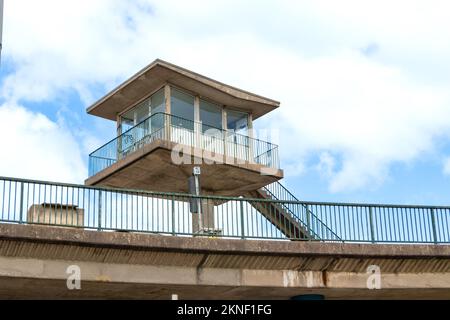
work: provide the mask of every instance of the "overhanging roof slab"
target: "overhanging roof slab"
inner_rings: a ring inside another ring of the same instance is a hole
[[[112,120],[116,120],[116,116],[163,86],[164,84],[168,83],[210,99],[220,104],[239,109],[252,113],[255,119],[279,107],[280,102],[260,96],[225,84],[191,71],[158,59],[140,71],[89,107],[87,111],[89,114]]]

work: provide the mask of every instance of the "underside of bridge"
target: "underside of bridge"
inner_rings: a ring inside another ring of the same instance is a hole
[[[104,281],[88,281],[82,282],[82,289],[69,291],[66,287],[66,280],[15,278],[1,277],[0,282],[0,298],[5,299],[152,299],[170,299],[172,294],[177,294],[181,300],[208,300],[212,299],[227,300],[285,300],[297,295],[321,294],[328,300],[346,299],[428,299],[432,300],[441,299],[450,300],[449,289],[422,288],[418,290],[408,289],[395,289],[365,290],[349,288],[337,289],[312,289],[286,288],[282,290],[268,286],[264,287],[247,287],[199,285],[195,287],[191,285],[176,285],[108,282]]]
[[[352,244],[315,242],[261,241],[182,237],[129,233],[89,231],[82,229],[28,225],[0,224],[0,298],[51,298],[74,299],[82,298],[145,299],[170,299],[172,294],[177,294],[180,299],[285,299],[304,294],[322,294],[327,299],[450,299],[450,246],[441,245],[414,245]],[[79,267],[81,278],[81,290],[71,290],[67,289],[68,267],[75,265]],[[371,281],[370,265],[380,267],[379,289],[368,289],[375,281]]]

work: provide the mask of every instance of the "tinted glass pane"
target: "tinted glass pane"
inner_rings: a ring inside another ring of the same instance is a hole
[[[219,106],[209,102],[200,99],[200,119],[202,123],[203,133],[209,129],[213,128],[218,129],[222,129],[222,108]]]
[[[135,125],[139,124],[150,116],[150,99],[148,99],[142,102],[134,108],[135,116]]]
[[[151,110],[152,118],[151,122],[152,132],[162,129],[164,126],[164,117],[163,113],[165,113],[165,104],[164,89],[162,89],[152,95],[151,100]]]
[[[152,114],[159,113],[164,113],[165,111],[165,104],[164,93],[164,89],[162,89],[152,95],[151,98],[151,112]]]
[[[133,122],[134,122],[134,110],[130,110],[128,111],[124,114],[121,116],[122,120],[122,121],[127,120]]]
[[[190,95],[180,91],[173,88],[171,90],[171,114],[176,117],[172,117],[172,125],[182,127],[190,130],[194,130],[194,97]]]
[[[134,110],[130,110],[123,115],[121,117],[121,131],[122,133],[128,130],[134,126]]]
[[[134,121],[130,120],[126,118],[122,117],[122,122],[121,127],[122,125],[121,131],[122,133],[127,131],[133,127],[134,125]]]
[[[146,119],[150,116],[150,98],[140,103],[132,109],[128,111],[123,115],[121,116],[122,124],[122,132],[124,132],[145,120]]]
[[[228,110],[227,111],[227,129],[231,131],[235,131],[235,132],[240,134],[247,135],[248,129],[248,114],[246,113],[236,111]]]

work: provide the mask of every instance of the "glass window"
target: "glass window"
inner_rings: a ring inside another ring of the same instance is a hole
[[[202,123],[202,131],[203,133],[209,129],[213,128],[216,129],[222,129],[222,108],[215,104],[202,100],[200,100],[200,120]]]
[[[152,116],[151,121],[151,131],[153,132],[162,129],[164,126],[164,122],[165,104],[165,100],[164,89],[162,89],[157,92],[151,96],[151,112]]]
[[[121,131],[122,133],[129,130],[130,129],[134,126],[134,110],[131,110],[121,116]]]
[[[122,133],[127,131],[133,127],[134,126],[134,122],[130,120],[123,118],[122,117],[121,131]]]
[[[165,113],[165,109],[164,88],[155,93],[150,97],[139,104],[121,116],[122,126],[122,133],[128,130],[142,122],[148,118],[150,114],[161,113]],[[162,115],[152,118],[152,127],[158,128],[162,127],[164,117]],[[143,124],[144,128],[148,129],[148,124]]]
[[[165,111],[165,104],[164,89],[162,89],[152,95],[151,98],[151,114],[162,113],[166,112]]]
[[[244,135],[248,135],[248,115],[247,113],[230,110],[227,110],[227,129],[230,131]]]
[[[137,105],[134,109],[135,114],[134,116],[135,118],[134,119],[135,125],[139,124],[150,116],[150,99],[146,99],[146,100]]]
[[[171,113],[174,117],[171,117],[172,125],[173,125],[191,130],[194,130],[194,97],[190,95],[173,88],[171,90]]]
[[[140,103],[132,109],[128,111],[123,115],[121,116],[122,124],[122,132],[124,132],[140,123],[150,116],[150,99],[148,99]]]

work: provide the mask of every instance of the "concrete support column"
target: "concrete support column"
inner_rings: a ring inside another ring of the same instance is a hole
[[[222,110],[222,128],[223,130],[227,130],[227,112],[226,107],[223,107]]]
[[[248,114],[248,135],[249,139],[248,154],[248,160],[250,163],[254,163],[254,148],[253,144],[254,142],[253,137],[254,139],[253,117],[252,114]]]
[[[164,123],[165,130],[164,131],[165,136],[164,138],[169,141],[171,140],[171,119],[169,115],[171,114],[171,88],[169,84],[166,84],[164,88],[165,100],[165,112],[167,115],[165,116]]]
[[[225,106],[224,106],[222,110],[222,127],[224,134],[223,133],[224,145],[224,157],[223,161],[225,164],[228,151],[227,153],[227,132],[228,128],[227,123],[227,110]]]
[[[211,200],[206,199],[202,199],[201,202],[201,211],[203,231],[204,232],[200,232],[200,234],[205,232],[206,231],[214,231],[215,229],[214,210],[215,205],[214,204]],[[193,233],[199,233],[200,230],[198,229],[199,223],[198,224],[199,214],[197,213],[193,213],[192,215],[192,219]]]
[[[194,145],[195,147],[200,148],[202,147],[201,142],[201,136],[202,128],[200,116],[200,100],[199,96],[195,96],[194,103],[194,140],[195,138]]]
[[[122,118],[118,113],[116,116],[116,128],[117,136],[120,136],[122,133]]]
[[[122,142],[122,136],[121,138],[122,130],[122,118],[118,113],[116,116],[116,130],[118,139],[117,144],[117,159],[119,159],[121,158]]]

